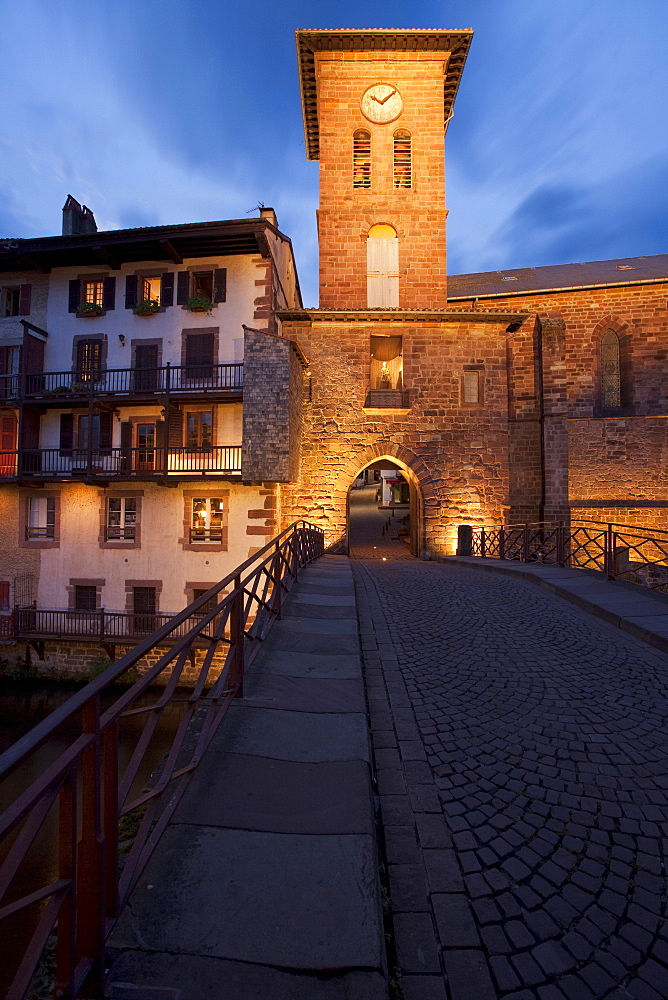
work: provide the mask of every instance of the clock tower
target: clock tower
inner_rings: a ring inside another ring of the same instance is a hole
[[[308,158],[320,160],[320,205],[318,215],[321,309],[391,308],[408,309],[443,308],[447,302],[446,270],[444,138],[473,31],[401,30],[298,30],[297,37],[302,98]]]

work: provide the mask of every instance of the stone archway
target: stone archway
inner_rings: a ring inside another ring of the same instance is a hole
[[[350,488],[358,476],[368,467],[381,460],[386,459],[396,465],[404,474],[409,483],[411,500],[410,509],[411,539],[411,553],[419,558],[428,558],[432,555],[441,554],[440,538],[441,516],[441,504],[429,470],[424,463],[409,449],[391,442],[383,441],[365,449],[347,462],[343,472],[346,482],[346,505]],[[346,550],[348,546],[348,505],[346,511],[346,532],[344,542]]]

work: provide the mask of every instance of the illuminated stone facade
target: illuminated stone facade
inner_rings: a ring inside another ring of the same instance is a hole
[[[443,131],[448,121],[470,41],[471,31],[298,31],[297,36],[308,157],[320,160],[320,310],[279,312],[283,335],[297,340],[310,362],[312,388],[304,409],[300,471],[295,483],[281,487],[282,522],[309,515],[325,527],[331,544],[345,546],[348,490],[361,469],[383,455],[395,459],[412,484],[412,551],[427,557],[454,552],[457,525],[582,517],[668,527],[664,445],[668,403],[662,372],[668,352],[666,293],[668,258],[647,258],[446,277]],[[601,371],[602,341],[609,332],[617,367],[611,374]],[[397,134],[411,158],[408,187],[397,168]]]

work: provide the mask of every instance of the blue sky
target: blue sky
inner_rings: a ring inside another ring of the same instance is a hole
[[[668,0],[373,0],[364,3],[281,0],[0,0],[4,39],[2,89],[3,126],[0,136],[0,237],[58,235],[65,196],[70,193],[93,209],[100,229],[245,217],[260,202],[275,207],[282,230],[293,239],[306,305],[317,303],[317,244],[315,226],[319,165],[305,159],[293,32],[297,27],[473,27],[475,34],[447,139],[448,247],[450,273],[668,252]]]

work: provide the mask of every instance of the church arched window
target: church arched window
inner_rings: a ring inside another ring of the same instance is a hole
[[[600,349],[601,406],[604,411],[621,407],[621,370],[620,341],[618,335],[612,330],[608,330],[601,336]]]
[[[371,187],[371,135],[366,129],[358,129],[353,136],[353,188],[368,189]]]
[[[372,308],[376,307],[395,308],[399,306],[398,240],[396,231],[390,224],[376,224],[369,229],[367,240],[367,306]]]
[[[395,189],[410,189],[412,185],[412,150],[411,145],[412,141],[410,132],[405,129],[398,129],[393,135],[393,183]]]

